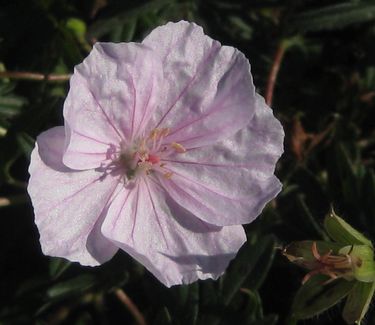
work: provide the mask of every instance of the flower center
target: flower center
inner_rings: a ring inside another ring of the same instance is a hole
[[[122,151],[118,159],[117,160],[124,171],[125,175],[128,181],[140,175],[149,175],[154,172],[160,172],[168,179],[172,177],[173,173],[166,168],[166,164],[162,162],[163,159],[173,154],[180,154],[186,152],[186,150],[181,144],[174,142],[166,144],[164,140],[168,135],[170,131],[168,128],[157,128],[152,130],[148,136],[137,141],[129,148],[129,147]]]

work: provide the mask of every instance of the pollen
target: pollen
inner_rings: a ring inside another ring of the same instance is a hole
[[[171,142],[171,147],[178,153],[185,153],[186,151],[186,150],[181,144],[174,142],[172,144]]]
[[[158,129],[160,128],[154,128],[150,133],[149,138],[153,140],[156,140],[165,137],[169,134],[170,130],[169,128],[164,128]]]
[[[171,178],[173,175],[173,173],[171,172],[166,172],[164,175],[165,178],[167,179],[171,179]]]
[[[164,139],[170,134],[170,128],[156,128],[151,130],[147,137],[136,139],[134,143],[120,153],[119,158],[114,159],[121,167],[124,174],[128,180],[130,180],[143,175],[150,175],[156,172],[160,172],[164,178],[170,179],[174,173],[166,169],[163,160],[169,157],[169,155],[176,153],[184,153],[187,151],[182,144],[175,142],[169,142]]]

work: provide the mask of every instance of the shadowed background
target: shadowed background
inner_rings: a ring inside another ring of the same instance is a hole
[[[374,170],[375,148],[375,1],[326,1],[168,0],[140,1],[100,0],[68,1],[58,0],[0,1],[0,324],[136,324],[133,307],[122,300],[115,288],[122,288],[149,324],[296,324],[291,316],[293,299],[305,272],[288,263],[277,248],[295,240],[326,238],[321,223],[332,203],[338,213],[371,239],[375,239],[375,179]],[[284,185],[282,193],[263,212],[256,222],[246,226],[248,241],[223,277],[217,281],[207,281],[167,289],[122,251],[102,267],[88,268],[62,259],[45,257],[41,253],[31,205],[25,190],[28,178],[27,168],[35,137],[42,131],[63,123],[62,108],[68,88],[67,80],[75,65],[81,62],[96,41],[140,41],[154,28],[167,22],[183,19],[202,25],[206,33],[223,44],[238,47],[249,58],[258,91],[267,98],[286,130],[285,153],[278,165],[277,174]],[[335,307],[317,318],[300,322],[304,324],[341,324],[340,308]],[[370,311],[367,317],[369,324],[375,321],[374,314]]]

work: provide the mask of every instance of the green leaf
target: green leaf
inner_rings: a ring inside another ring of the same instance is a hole
[[[349,324],[355,323],[359,324],[364,317],[368,309],[374,293],[375,289],[375,282],[367,283],[361,282],[357,282],[352,290],[348,296],[343,312],[343,317],[345,321]]]
[[[186,305],[184,313],[183,324],[189,324],[193,325],[196,324],[198,318],[199,306],[199,286],[197,282],[189,286],[189,294],[186,301]]]
[[[223,280],[224,276],[217,281],[209,280],[203,281],[200,285],[200,306],[203,306],[203,308],[207,308],[211,310],[214,306],[218,306],[222,307],[222,304],[220,300],[221,296],[221,291],[220,284],[221,284]],[[206,313],[204,316],[206,318],[215,318],[210,315],[209,317]],[[207,324],[212,322],[207,320]]]
[[[248,302],[247,300],[245,312],[247,315],[247,322],[251,324],[254,323],[254,320],[263,318],[263,314],[262,301],[258,291],[254,290],[245,289],[241,289],[242,293],[247,296]]]
[[[62,258],[52,257],[49,264],[49,270],[50,276],[54,279],[56,279],[61,275],[68,269],[71,264],[72,263],[67,260]]]
[[[326,216],[324,223],[325,229],[330,237],[336,242],[348,245],[365,245],[373,247],[371,241],[351,226],[345,221],[341,218],[336,215],[332,209],[331,213]]]
[[[3,118],[11,118],[21,113],[22,109],[22,108],[27,102],[25,98],[14,96],[1,96],[0,94],[0,117]]]
[[[259,320],[255,322],[254,322],[250,324],[257,325],[275,325],[277,324],[279,319],[278,315],[277,315],[271,314],[273,315],[269,315],[265,316],[262,320]]]
[[[169,310],[168,311],[167,307],[163,307],[158,313],[153,321],[153,324],[158,325],[172,325],[173,323]]]
[[[191,325],[195,325],[198,317],[199,303],[199,286],[197,282],[190,285],[177,286],[170,289],[172,296],[173,300],[173,304],[176,309],[176,313],[173,313],[173,318],[179,320],[180,324],[187,324]]]
[[[1,180],[3,180],[7,183],[20,188],[25,189],[26,184],[13,177],[11,171],[14,164],[21,155],[17,149],[17,145],[14,140],[15,139],[6,138],[2,144],[0,140],[0,151],[7,147],[7,150],[3,152],[0,158],[0,165],[2,165],[2,169],[0,169],[0,176]]]
[[[297,30],[308,31],[331,30],[335,30],[344,28],[350,25],[375,20],[375,5],[373,1],[367,3],[359,2],[348,2],[303,12],[295,16],[291,21],[291,25]]]
[[[319,223],[317,219],[311,211],[309,207],[306,203],[305,196],[301,194],[297,194],[297,203],[298,207],[301,211],[301,214],[304,218],[308,224],[312,230],[314,230],[319,237],[324,239],[328,239],[327,236]]]
[[[131,29],[137,27],[131,25],[133,21],[137,20],[141,18],[145,19],[150,13],[161,11],[164,7],[172,5],[170,0],[154,0],[146,3],[146,4],[136,7],[133,9],[127,9],[116,14],[111,17],[100,19],[98,20],[89,27],[88,34],[88,38],[95,38],[99,39],[106,35],[112,34],[115,30],[115,34],[123,31],[123,26],[126,25],[129,30],[132,34]],[[123,35],[126,36],[126,33]],[[128,25],[130,22],[130,26]]]
[[[76,18],[69,18],[66,23],[66,25],[67,29],[68,29],[73,32],[73,33],[77,39],[82,39],[85,37],[86,31],[86,26],[85,22],[80,19]]]
[[[22,194],[18,195],[10,195],[5,197],[1,197],[0,200],[0,209],[3,208],[4,208],[17,205],[24,204],[27,202],[29,202],[29,197],[25,194]]]
[[[250,288],[252,290],[258,290],[262,285],[267,276],[273,262],[274,261],[276,241],[274,237],[270,236],[268,241],[265,242],[263,251],[256,264],[251,272],[251,275],[246,283],[246,287]]]
[[[263,267],[264,272],[268,272],[269,265],[268,258],[272,259],[275,240],[272,236],[268,236],[261,239],[257,239],[254,243],[247,242],[241,249],[231,266],[228,270],[223,279],[223,287],[222,292],[224,299],[224,304],[228,305],[234,296],[245,282],[248,277],[252,276],[253,272],[257,273],[257,279],[254,279],[253,286],[258,288],[267,274],[259,274],[259,270]]]
[[[330,278],[324,275],[316,275],[309,279],[298,291],[294,299],[292,307],[292,317],[299,319],[306,319],[317,315],[338,303],[342,299],[347,296],[354,286],[357,281],[347,281],[343,279],[338,279],[330,283],[326,283]]]
[[[133,40],[134,38],[135,33],[137,25],[137,20],[135,17],[134,19],[130,19],[126,25],[125,23],[122,33],[122,41],[129,42]]]
[[[236,16],[230,16],[228,17],[229,23],[229,28],[231,32],[235,35],[237,34],[240,37],[245,40],[249,40],[252,38],[253,32],[253,28],[244,20],[240,17]]]
[[[95,285],[95,276],[88,274],[84,274],[68,280],[63,282],[59,282],[48,289],[47,295],[51,298],[63,297],[81,293],[91,288]]]
[[[375,228],[375,224],[374,219],[370,216],[375,216],[375,206],[374,202],[375,194],[375,174],[374,170],[370,169],[368,169],[365,176],[364,177],[363,182],[363,186],[362,190],[364,205],[363,210],[368,218],[368,226],[371,230]]]
[[[35,140],[27,134],[25,132],[21,132],[16,135],[16,139],[19,146],[24,154],[27,158],[27,159],[31,159],[30,158],[31,153],[35,146]]]

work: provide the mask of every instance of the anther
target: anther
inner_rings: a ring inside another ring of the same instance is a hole
[[[168,128],[164,128],[160,130],[160,137],[164,137],[168,136],[168,135],[170,131],[170,129]]]
[[[186,151],[186,150],[181,144],[174,142],[172,144],[171,142],[171,147],[178,153],[185,153]]]
[[[156,129],[153,129],[150,133],[149,138],[153,140],[156,140],[160,133],[160,129],[154,128]]]
[[[173,173],[172,172],[168,172],[164,174],[164,176],[166,179],[170,179],[173,175]]]

